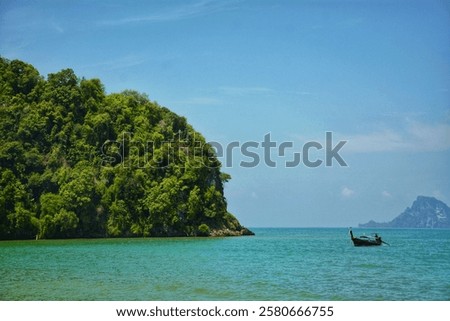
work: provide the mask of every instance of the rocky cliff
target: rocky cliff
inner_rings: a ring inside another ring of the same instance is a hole
[[[450,208],[443,202],[433,197],[420,196],[413,202],[412,206],[405,209],[405,211],[389,222],[383,223],[377,223],[372,220],[367,223],[358,225],[361,227],[370,228],[392,227],[393,228],[450,228]]]

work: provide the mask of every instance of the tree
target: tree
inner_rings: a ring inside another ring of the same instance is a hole
[[[220,164],[211,146],[207,144],[203,136],[192,128],[184,118],[150,100],[147,95],[129,90],[120,93],[106,94],[100,79],[79,79],[72,69],[65,69],[43,78],[32,65],[16,60],[0,59],[0,239],[30,239],[37,235],[42,238],[209,235],[212,230],[220,228],[241,229],[239,223],[227,210],[222,185],[231,177],[220,172]]]

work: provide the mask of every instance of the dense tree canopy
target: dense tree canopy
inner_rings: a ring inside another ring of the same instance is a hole
[[[222,184],[229,179],[228,175],[220,172],[220,165],[211,146],[181,117],[151,101],[145,95],[132,91],[126,91],[119,94],[107,94],[99,79],[79,79],[70,68],[44,77],[31,65],[20,61],[0,58],[0,239],[88,237],[169,236],[209,235],[215,231],[225,231],[229,234],[249,233],[228,211]]]

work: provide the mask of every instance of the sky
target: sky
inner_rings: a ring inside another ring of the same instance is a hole
[[[251,227],[349,227],[372,220],[383,222],[391,220],[412,204],[418,195],[432,196],[450,204],[450,3],[445,1],[345,1],[217,1],[201,0],[167,1],[21,1],[0,0],[0,55],[9,59],[19,59],[32,64],[44,75],[71,67],[79,77],[101,79],[108,93],[131,89],[148,94],[149,98],[185,117],[208,141],[220,143],[224,147],[252,142],[245,155],[239,148],[232,149],[231,157],[220,157],[224,170],[232,176],[225,189],[229,211],[236,215],[243,225]],[[298,153],[304,161],[303,147],[312,141],[315,147],[309,148],[308,161],[323,160],[320,166],[310,168],[301,161],[297,166],[285,167]],[[334,157],[331,166],[326,166],[326,155],[341,141],[346,141],[337,152],[347,166],[341,166]],[[254,168],[243,167],[241,162],[250,162],[249,151],[261,159]],[[263,143],[268,134],[275,147],[267,149]],[[325,149],[327,132],[331,132],[330,150]],[[264,162],[264,155],[276,164],[273,168]],[[289,147],[280,152],[282,143]]]

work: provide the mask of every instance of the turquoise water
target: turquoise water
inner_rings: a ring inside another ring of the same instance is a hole
[[[7,300],[450,300],[450,230],[377,230],[391,246],[360,248],[354,247],[349,239],[346,229],[254,229],[256,237],[208,238],[57,240],[0,242],[0,300]],[[372,231],[355,229],[355,234]]]

